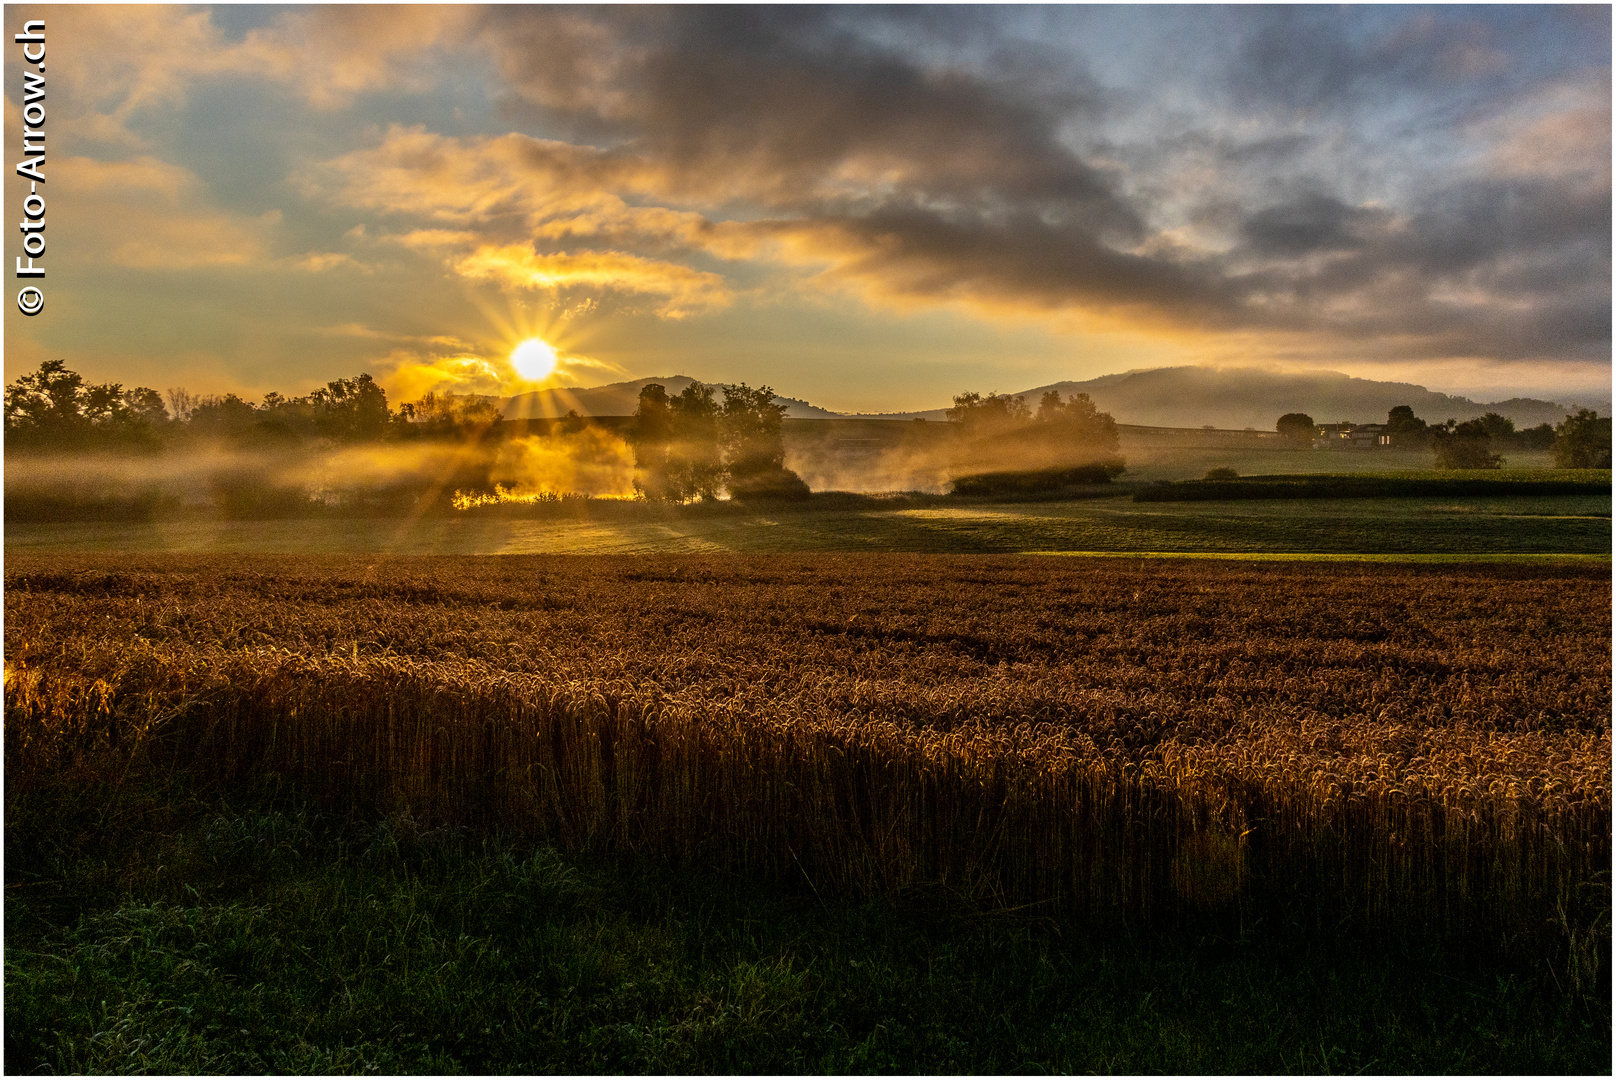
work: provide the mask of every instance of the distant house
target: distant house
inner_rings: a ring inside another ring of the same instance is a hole
[[[1342,423],[1318,425],[1313,445],[1315,449],[1390,449],[1392,439],[1384,424],[1363,424]]]

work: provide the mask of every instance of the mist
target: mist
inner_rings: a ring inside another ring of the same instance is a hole
[[[495,440],[311,447],[289,446],[243,447],[225,442],[196,441],[158,453],[48,452],[8,454],[5,478],[6,516],[10,521],[94,519],[136,520],[164,516],[247,518],[340,512],[421,514],[446,511],[456,492],[493,494],[498,488],[516,502],[566,495],[617,499],[633,497],[633,452],[617,434],[588,426],[581,430]]]

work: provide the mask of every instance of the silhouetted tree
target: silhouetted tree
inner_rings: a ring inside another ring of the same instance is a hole
[[[363,373],[352,379],[340,379],[327,383],[326,388],[314,390],[307,398],[317,411],[320,433],[341,442],[368,441],[379,439],[388,434],[394,418],[389,409],[385,392],[368,374]]]
[[[38,372],[22,376],[4,389],[4,425],[7,443],[15,448],[32,447],[66,449],[82,449],[110,445],[158,445],[160,432],[168,417],[160,394],[147,386],[125,391],[120,383],[85,384],[81,375],[67,368],[64,360],[43,361]]]
[[[1430,438],[1428,425],[1424,420],[1416,417],[1411,406],[1403,405],[1392,408],[1389,412],[1386,427],[1394,448],[1423,448],[1429,444]]]
[[[946,411],[948,420],[960,426],[967,436],[995,434],[1025,425],[1031,418],[1031,412],[1022,397],[991,393],[985,398],[975,392],[968,392],[954,397],[954,406]]]
[[[1469,430],[1482,432],[1495,446],[1508,446],[1516,441],[1517,434],[1512,420],[1495,412],[1487,412],[1482,416],[1466,423],[1474,426]]]
[[[1556,436],[1553,448],[1555,464],[1562,468],[1612,468],[1612,423],[1610,417],[1600,417],[1593,410],[1581,409],[1575,414],[1568,415],[1555,429]]]
[[[1492,451],[1489,427],[1497,429],[1497,424],[1482,417],[1458,424],[1451,419],[1440,426],[1430,427],[1431,443],[1435,451],[1435,466],[1440,469],[1496,469],[1502,466],[1504,459]]]
[[[1290,442],[1301,444],[1310,445],[1315,435],[1316,426],[1312,417],[1307,414],[1298,412],[1283,415],[1276,421],[1276,431]]]
[[[725,398],[719,418],[719,428],[728,487],[732,496],[739,499],[760,498],[803,499],[810,494],[808,487],[795,472],[785,468],[782,422],[787,406],[774,404],[775,392],[767,385],[754,389],[742,384],[725,387]]]
[[[504,416],[496,403],[476,396],[429,392],[414,402],[401,405],[397,413],[404,426],[404,433],[416,438],[435,439],[476,440],[495,429]],[[270,402],[266,396],[266,408]]]
[[[714,499],[722,483],[724,473],[718,426],[719,407],[712,387],[693,381],[679,396],[668,399],[671,425],[666,475],[669,497],[682,501],[697,498]]]
[[[1519,443],[1522,448],[1532,450],[1548,450],[1553,448],[1555,437],[1555,426],[1546,422],[1535,427],[1521,430],[1518,434]]]
[[[1041,399],[1034,421],[1052,435],[1057,441],[1087,448],[1101,449],[1113,453],[1119,449],[1120,443],[1116,422],[1111,415],[1100,411],[1087,393],[1078,393],[1063,402],[1058,391],[1045,391]]]
[[[1075,476],[1074,467],[1096,466],[1108,477],[1125,471],[1123,461],[1115,455],[1120,444],[1114,418],[1098,409],[1086,393],[1063,400],[1058,390],[1043,393],[1035,414],[1021,396],[990,394],[985,397],[973,391],[955,396],[946,416],[957,434],[954,440],[956,492],[963,481],[969,488],[984,476],[991,476],[990,487],[1033,482],[1020,473],[1036,473],[1045,478]]]
[[[222,396],[211,395],[198,399],[191,411],[188,426],[193,433],[216,437],[238,437],[247,434],[261,418],[259,411],[254,405],[233,393]]]
[[[649,384],[641,389],[635,414],[628,432],[628,440],[634,449],[636,470],[634,480],[635,489],[649,499],[667,499],[673,497],[668,477],[668,463],[673,427],[672,409],[665,388],[659,384]]]

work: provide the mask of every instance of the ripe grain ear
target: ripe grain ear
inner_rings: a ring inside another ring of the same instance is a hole
[[[810,883],[826,897],[941,885],[996,908],[1026,904],[1167,923],[1211,913],[1243,921],[1298,910],[1426,940],[1537,939],[1553,925],[1574,951],[1605,911],[1585,888],[1610,860],[1609,578],[1309,564],[1274,570],[1105,560],[1059,567],[1011,559],[688,558],[674,574],[625,561],[429,562],[400,566],[383,580],[344,560],[246,570],[225,560],[175,560],[150,568],[20,559],[8,567],[5,726],[8,793],[58,782],[114,783],[145,770],[218,791],[274,773],[332,811],[527,831],[571,849],[646,851]]]

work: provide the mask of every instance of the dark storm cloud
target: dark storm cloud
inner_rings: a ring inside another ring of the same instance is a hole
[[[503,8],[495,17],[504,73],[526,99],[588,117],[632,140],[634,150],[654,158],[695,195],[725,189],[735,176],[749,180],[744,197],[771,207],[860,198],[865,187],[885,187],[881,201],[976,200],[1081,212],[1094,228],[1124,237],[1137,235],[1141,224],[1096,171],[1055,143],[1055,128],[1085,102],[1070,90],[1050,100],[952,73],[932,73],[863,41],[836,24],[842,17],[835,9],[735,8],[666,11],[622,8],[591,13],[583,26],[564,14],[558,34],[553,12]]]
[[[1025,42],[1000,32],[1028,13],[944,8],[496,8],[484,26],[516,105],[590,134],[608,161],[634,161],[647,197],[732,213],[755,236],[790,237],[800,260],[895,300],[954,300],[1038,310],[1105,311],[1193,327],[1303,330],[1398,338],[1411,354],[1583,358],[1609,353],[1609,14],[1510,9],[1218,9],[1073,12],[1071,41]],[[1158,25],[1163,35],[1215,55],[1196,77],[1136,70],[1131,87],[1103,89],[1083,63],[1142,26]],[[1176,131],[1155,99],[1158,83],[1176,92]],[[1215,227],[1222,240],[1184,240],[1176,225]],[[1566,19],[1602,24],[1603,45]]]
[[[1313,191],[1287,203],[1267,208],[1249,216],[1241,225],[1250,248],[1261,254],[1296,256],[1312,253],[1362,249],[1366,241],[1354,227],[1368,224],[1382,215],[1346,204],[1330,195]]]

